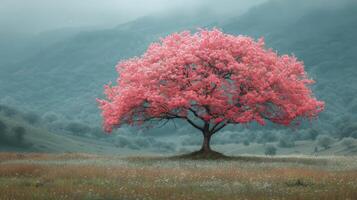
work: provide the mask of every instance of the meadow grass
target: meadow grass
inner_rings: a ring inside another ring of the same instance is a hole
[[[33,200],[50,199],[151,199],[155,200],[168,199],[250,199],[258,200],[263,199],[319,199],[334,200],[348,199],[352,200],[357,199],[357,164],[356,157],[332,157],[281,156],[277,157],[249,156],[234,157],[229,159],[201,160],[183,159],[175,157],[134,157],[104,156],[85,154],[30,154],[0,153],[0,200],[25,199]]]

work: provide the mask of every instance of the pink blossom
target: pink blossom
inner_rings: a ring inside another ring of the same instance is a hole
[[[272,50],[265,48],[263,38],[256,41],[246,36],[236,36],[222,33],[218,28],[211,30],[201,30],[193,34],[187,31],[170,35],[158,42],[151,44],[146,52],[142,56],[122,61],[116,66],[119,75],[115,85],[105,85],[106,100],[98,100],[104,120],[103,124],[106,131],[111,132],[113,128],[125,124],[139,124],[152,119],[168,120],[177,118],[193,122],[194,118],[202,123],[195,122],[197,126],[203,130],[208,124],[208,129],[215,127],[219,124],[240,124],[255,121],[264,126],[266,120],[285,125],[289,125],[296,117],[315,118],[324,108],[324,102],[316,100],[309,86],[314,82],[306,76],[303,63],[293,56],[284,55],[280,56]]]

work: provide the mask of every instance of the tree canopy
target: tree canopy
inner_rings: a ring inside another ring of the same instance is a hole
[[[324,109],[324,102],[316,100],[309,86],[315,82],[308,77],[304,69],[304,64],[293,56],[285,55],[279,56],[274,50],[265,48],[264,39],[255,40],[246,36],[237,36],[226,34],[217,29],[209,30],[202,29],[193,34],[188,31],[172,34],[151,45],[142,56],[121,61],[116,68],[119,75],[115,85],[105,85],[106,100],[98,99],[104,120],[104,127],[106,131],[111,132],[113,128],[124,124],[139,125],[147,121],[155,120],[164,121],[176,119],[184,120],[194,127],[210,135],[214,134],[229,124],[241,124],[255,121],[262,125],[268,120],[278,124],[289,125],[298,117],[313,119]]]

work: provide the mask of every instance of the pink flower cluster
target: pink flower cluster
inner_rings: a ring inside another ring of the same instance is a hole
[[[105,86],[106,100],[98,99],[104,120],[104,127],[106,131],[111,132],[113,128],[125,124],[139,124],[153,119],[196,118],[212,125],[219,123],[229,124],[248,123],[255,120],[264,126],[266,120],[285,125],[289,125],[296,117],[313,118],[324,109],[324,103],[315,99],[309,86],[314,81],[307,77],[303,63],[292,56],[284,55],[280,56],[270,49],[265,49],[263,38],[256,41],[249,37],[225,34],[216,28],[212,30],[201,30],[193,34],[187,31],[170,35],[158,42],[151,44],[144,55],[120,62],[116,67],[119,76],[114,86],[109,85]]]

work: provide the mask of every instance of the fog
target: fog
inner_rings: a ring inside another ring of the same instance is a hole
[[[34,33],[54,29],[58,29],[66,27],[109,27],[117,25],[121,23],[129,21],[138,17],[160,12],[171,11],[185,12],[192,11],[196,9],[205,9],[222,14],[228,15],[232,14],[236,15],[245,11],[249,8],[264,1],[265,0],[256,0],[252,1],[246,0],[241,0],[237,1],[231,0],[216,1],[210,0],[198,0],[194,1],[184,0],[108,0],[104,1],[98,0],[63,0],[59,1],[55,0],[1,0],[0,5],[0,22],[1,32],[6,33],[14,33],[19,34]]]
[[[100,152],[103,145],[99,144],[95,147],[87,144],[86,139],[110,143],[107,152],[149,151],[174,153],[194,151],[200,145],[202,138],[198,131],[179,121],[165,125],[148,123],[147,126],[131,127],[124,126],[118,129],[111,135],[104,134],[101,127],[102,119],[95,99],[103,97],[103,85],[118,78],[114,66],[121,60],[141,55],[153,41],[172,33],[184,30],[194,30],[198,27],[217,27],[226,33],[236,35],[242,34],[255,38],[264,37],[268,48],[275,50],[280,54],[292,54],[305,63],[307,74],[317,82],[311,87],[316,98],[326,102],[326,108],[316,121],[302,124],[297,130],[272,124],[262,127],[255,124],[232,126],[227,127],[211,141],[221,152],[263,154],[266,142],[277,146],[279,154],[312,154],[319,141],[323,135],[330,137],[331,149],[318,151],[322,156],[334,152],[341,154],[353,154],[357,152],[357,76],[356,72],[357,32],[357,0],[206,0],[101,0],[0,0],[0,149],[16,148],[22,150],[53,152],[67,151]],[[74,143],[63,148],[61,142],[72,136],[77,137],[79,143],[87,148],[81,149]],[[48,145],[49,136],[60,145],[55,147]],[[352,149],[341,142],[345,139],[356,146]],[[299,148],[300,144],[304,144],[305,148]]]

